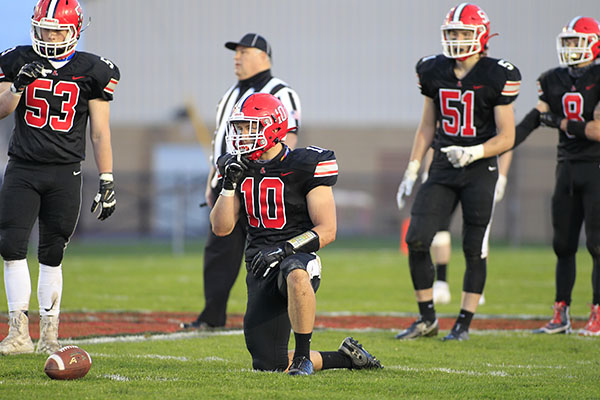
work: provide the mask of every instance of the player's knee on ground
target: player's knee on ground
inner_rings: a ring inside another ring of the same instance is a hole
[[[474,256],[466,257],[465,255],[466,269],[463,284],[463,291],[471,293],[475,293],[482,294],[485,284],[487,272],[487,264],[486,259],[483,259],[479,256],[473,257]]]
[[[299,269],[307,272],[312,286],[315,292],[316,292],[320,284],[320,275],[321,271],[320,262],[317,257],[311,254],[303,253],[298,253],[283,260],[280,265],[278,277],[278,287],[279,291],[283,296],[287,297],[287,278],[292,271]]]
[[[18,232],[12,231],[2,230],[0,233],[0,254],[4,260],[8,261],[25,259],[27,255],[27,251],[28,241],[26,235],[19,235]]]
[[[277,315],[265,314],[266,321],[261,321],[252,328],[248,328],[245,323],[244,332],[246,346],[252,358],[252,365],[253,369],[264,371],[284,371],[288,366],[289,361],[288,354],[288,345],[290,333],[289,317],[285,309]]]

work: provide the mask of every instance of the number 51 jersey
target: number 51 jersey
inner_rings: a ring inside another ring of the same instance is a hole
[[[488,57],[482,57],[462,79],[458,79],[453,71],[457,61],[441,55],[422,58],[417,64],[416,69],[422,94],[433,99],[436,109],[436,118],[438,125],[434,139],[433,146],[436,150],[449,145],[468,146],[481,144],[497,134],[494,113],[494,107],[500,105],[508,105],[516,99],[519,92],[521,77],[519,70],[509,62]]]
[[[242,182],[238,186],[242,207],[240,218],[247,217],[248,229],[246,259],[251,260],[254,254],[261,248],[278,244],[315,227],[309,216],[306,197],[311,190],[318,186],[332,186],[337,182],[338,170],[337,162],[333,151],[311,146],[291,151],[286,145],[274,159],[264,163],[253,162]]]
[[[104,58],[85,52],[75,52],[72,58],[61,68],[55,69],[48,60],[37,55],[31,46],[21,46],[4,51],[0,56],[0,82],[6,81],[13,82],[22,66],[35,61],[41,62],[49,73],[46,77],[39,78],[26,88],[15,111],[15,127],[9,145],[9,156],[24,160],[42,163],[53,163],[62,164],[78,162],[85,158],[85,135],[89,112],[89,100],[96,99],[111,101],[116,86],[120,78],[120,72],[116,65]]]

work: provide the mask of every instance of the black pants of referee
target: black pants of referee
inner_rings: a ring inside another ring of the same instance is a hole
[[[81,199],[81,163],[61,164],[44,164],[12,159],[7,164],[0,196],[0,254],[4,260],[8,261],[25,259],[27,255],[28,242],[35,221],[39,218],[39,239],[38,258],[40,263],[50,266],[59,266],[62,262],[65,248],[76,226],[80,211]]]
[[[552,202],[553,248],[557,257],[555,281],[556,285],[555,301],[565,301],[567,305],[571,303],[571,295],[576,275],[576,256],[582,224],[585,228],[586,238],[586,246],[592,257],[593,263],[592,277],[593,304],[600,304],[600,163],[596,161],[564,161],[558,163],[556,169],[556,180]]]
[[[220,238],[210,231],[204,251],[204,261],[203,268],[204,288],[205,306],[198,318],[198,322],[204,322],[213,327],[221,327],[225,325],[227,304],[230,293],[239,273],[246,242],[246,226],[243,220],[238,222],[230,235]]]

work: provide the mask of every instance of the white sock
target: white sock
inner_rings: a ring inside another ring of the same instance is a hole
[[[4,281],[7,300],[9,312],[18,311],[28,311],[31,294],[31,280],[26,258],[21,260],[4,261]]]
[[[40,316],[58,316],[60,312],[60,305],[62,294],[63,281],[62,276],[62,265],[52,267],[40,263],[39,270],[38,287],[37,291],[38,297]]]

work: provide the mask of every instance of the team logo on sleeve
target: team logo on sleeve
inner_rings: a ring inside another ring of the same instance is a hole
[[[325,177],[334,176],[338,175],[338,166],[336,160],[330,160],[324,161],[318,163],[315,169],[314,177]]]

